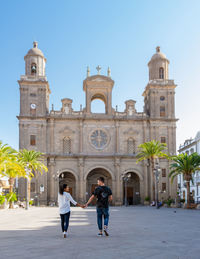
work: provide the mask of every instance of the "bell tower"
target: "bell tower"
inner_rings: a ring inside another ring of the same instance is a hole
[[[105,105],[105,112],[107,115],[111,115],[113,111],[112,106],[112,90],[114,85],[114,81],[111,79],[110,74],[110,68],[108,68],[107,75],[107,76],[100,75],[100,73],[101,67],[99,66],[96,68],[99,74],[92,76],[90,76],[90,71],[88,67],[87,73],[87,77],[83,82],[83,90],[85,91],[86,95],[86,106],[85,111],[87,114],[91,114],[91,102],[96,99],[99,99],[103,101]]]
[[[48,82],[46,76],[45,71],[46,59],[41,51],[38,47],[38,43],[33,41],[33,46],[24,57],[25,63],[25,75],[22,75],[18,82],[20,87],[20,116],[44,116],[48,113],[49,109],[49,97],[50,91]]]
[[[152,57],[148,64],[149,70],[149,81],[147,85],[143,94],[144,98],[144,111],[149,117],[154,118],[163,118],[167,119],[171,118],[175,118],[175,91],[176,85],[174,84],[174,80],[169,80],[169,61],[164,54],[160,51],[160,47],[156,47],[156,53]]]

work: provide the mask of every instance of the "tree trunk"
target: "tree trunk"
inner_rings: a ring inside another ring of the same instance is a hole
[[[14,178],[9,178],[8,182],[9,180],[9,192],[12,193],[13,192]],[[9,201],[9,209],[13,209],[14,208],[13,203],[12,201]]]
[[[28,179],[28,201],[30,201],[31,195],[31,179]]]
[[[187,181],[187,207],[189,210],[190,206],[190,181]]]
[[[155,191],[155,178],[154,169],[155,165],[154,158],[151,158],[151,163],[152,171],[152,175],[153,187],[152,185],[153,189],[153,197],[154,201],[156,201],[156,197],[155,194],[156,196]]]

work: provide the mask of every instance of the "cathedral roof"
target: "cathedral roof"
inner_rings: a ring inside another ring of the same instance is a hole
[[[44,58],[44,54],[43,53],[38,47],[38,43],[37,42],[33,42],[33,48],[31,48],[28,52],[25,57],[30,56],[40,56]]]

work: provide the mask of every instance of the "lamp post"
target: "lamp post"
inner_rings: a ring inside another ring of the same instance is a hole
[[[127,184],[130,178],[131,178],[131,174],[130,173],[128,174],[122,174],[122,179],[124,180],[125,192],[125,206],[128,206],[127,195]]]
[[[156,198],[155,196],[156,203],[156,207],[157,209],[159,208],[158,203],[158,186],[160,171],[162,170],[160,170],[158,158],[157,157],[154,170],[155,180],[155,194]]]

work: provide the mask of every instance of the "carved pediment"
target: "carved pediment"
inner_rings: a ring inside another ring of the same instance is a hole
[[[140,133],[138,131],[131,127],[125,131],[124,132],[125,135],[130,135],[128,136],[132,135],[131,136],[137,135]]]
[[[75,134],[75,130],[74,132],[70,127],[67,126],[65,127],[58,132],[64,135],[70,135]]]

